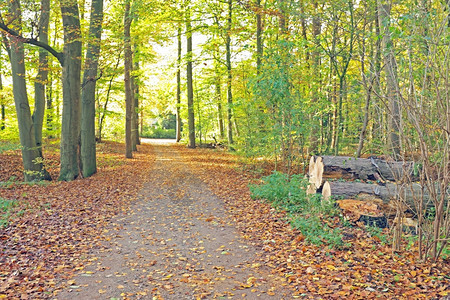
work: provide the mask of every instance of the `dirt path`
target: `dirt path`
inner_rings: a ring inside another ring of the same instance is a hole
[[[291,299],[288,291],[282,288],[280,282],[264,267],[257,261],[263,251],[241,239],[226,211],[223,203],[193,172],[187,163],[182,161],[175,147],[163,143],[154,145],[156,157],[150,180],[142,190],[138,200],[128,212],[114,219],[107,233],[109,241],[93,255],[89,266],[85,267],[74,279],[69,282],[70,287],[59,294],[56,299],[231,299]]]

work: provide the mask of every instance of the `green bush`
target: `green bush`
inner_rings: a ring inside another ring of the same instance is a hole
[[[263,183],[259,185],[250,185],[250,189],[253,198],[264,199],[271,203],[274,207],[284,210],[288,213],[290,223],[295,228],[301,231],[307,241],[317,245],[328,244],[332,247],[339,247],[343,246],[342,235],[339,229],[332,228],[324,221],[340,214],[339,211],[335,206],[333,201],[322,201],[322,195],[306,195],[306,188],[309,184],[307,179],[300,175],[293,175],[289,177],[286,173],[275,172],[272,174],[262,178]]]
[[[141,135],[141,137],[147,138],[164,139],[175,139],[176,137],[176,133],[175,129],[171,129],[153,128],[145,127]]]

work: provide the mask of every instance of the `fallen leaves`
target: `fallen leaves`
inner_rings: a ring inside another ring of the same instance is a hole
[[[392,255],[391,248],[381,245],[379,237],[369,235],[361,228],[357,227],[344,229],[344,235],[351,244],[350,249],[332,250],[325,247],[320,248],[306,244],[302,235],[287,225],[285,213],[273,210],[269,205],[260,201],[251,199],[248,187],[249,182],[254,181],[254,177],[242,170],[252,169],[239,165],[237,157],[229,154],[203,150],[182,150],[186,160],[194,161],[191,164],[219,197],[226,202],[228,211],[232,214],[235,224],[242,233],[242,238],[262,248],[264,252],[260,262],[262,266],[273,269],[271,273],[285,280],[285,284],[293,290],[293,298],[304,297],[342,298],[351,296],[359,299],[372,298],[425,299],[441,297],[450,293],[449,262],[442,261],[431,267],[416,260],[416,256],[410,251]],[[362,213],[377,214],[375,207],[361,208]],[[241,283],[241,288],[252,289],[251,282]],[[198,162],[210,161],[207,165]],[[271,290],[265,295],[272,295]]]
[[[74,282],[66,282],[78,271],[83,270],[89,249],[101,246],[103,230],[113,216],[126,210],[148,175],[147,171],[153,162],[151,148],[148,144],[141,146],[133,161],[123,158],[123,145],[115,143],[98,144],[98,173],[89,178],[67,182],[52,182],[41,185],[20,184],[13,182],[6,187],[0,187],[1,198],[18,200],[19,205],[15,207],[8,226],[0,230],[0,293],[0,297],[11,299],[18,297],[27,298],[50,298],[63,286],[78,287]],[[22,178],[20,151],[11,152],[0,156],[0,181],[6,181],[13,177]],[[46,148],[45,155],[51,163],[49,170],[53,178],[57,178],[58,155]],[[89,277],[93,273],[89,271],[83,274]]]

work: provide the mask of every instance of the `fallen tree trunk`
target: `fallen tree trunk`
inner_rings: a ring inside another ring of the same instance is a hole
[[[382,159],[372,157],[367,159],[344,156],[322,156],[322,160],[324,167],[324,178],[345,178],[350,179],[373,180],[393,181],[400,180],[406,176],[408,177],[410,181],[414,181],[418,179],[418,177],[414,175],[414,162],[387,161]]]
[[[384,186],[376,184],[372,184],[357,182],[341,182],[335,181],[330,183],[331,191],[331,195],[336,196],[341,196],[345,198],[354,198],[361,194],[368,194],[376,196],[383,200],[383,202],[387,203],[392,200],[400,198],[405,199],[407,203],[414,206],[414,203],[418,201],[422,192],[422,185],[415,183],[402,186],[392,183],[388,183]],[[425,203],[430,200],[430,196],[425,187],[423,193],[424,201]],[[450,187],[446,192],[448,197],[450,195]],[[432,205],[432,202],[427,205]]]

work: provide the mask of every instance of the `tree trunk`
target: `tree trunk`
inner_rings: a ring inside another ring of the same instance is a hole
[[[321,81],[319,69],[320,65],[320,61],[319,40],[321,32],[321,21],[319,16],[318,5],[318,1],[313,1],[313,6],[316,16],[315,14],[313,18],[312,29],[313,39],[315,44],[314,48],[312,52],[312,72],[311,76],[316,79],[312,83],[311,93],[311,97],[313,105],[317,106],[319,98],[319,86]],[[309,151],[314,154],[319,152],[318,145],[319,147],[319,130],[320,126],[317,123],[314,116],[316,113],[316,108],[314,108],[313,112],[312,121],[310,143]]]
[[[134,90],[134,109],[135,113],[134,132],[134,145],[139,145],[141,144],[140,140],[139,129],[139,107],[140,91],[139,87],[140,83],[139,79],[137,75],[140,67],[139,65],[139,61],[138,48],[136,44],[135,47],[135,56],[134,67],[135,75],[133,76]]]
[[[132,20],[130,14],[130,0],[125,0],[124,23],[124,78],[125,84],[126,118],[125,130],[126,140],[126,158],[131,158],[133,157],[132,153],[133,149],[132,130],[133,129],[132,125],[133,113],[134,113],[133,108],[134,104],[132,92],[131,80],[132,58],[131,42],[130,40],[131,22]]]
[[[82,173],[83,177],[88,177],[97,172],[96,161],[96,150],[95,127],[95,96],[98,67],[98,63],[100,52],[100,45],[102,29],[103,15],[103,0],[92,0],[91,11],[89,34],[89,41],[85,61],[85,69],[83,77],[82,100],[81,131],[81,159]]]
[[[66,0],[61,2],[61,12],[63,21],[64,35],[64,50],[62,67],[63,103],[61,138],[60,152],[61,154],[61,163],[59,180],[68,181],[76,179],[79,174],[78,147],[79,143],[81,111],[81,103],[80,99],[81,85],[80,77],[81,73],[81,35],[79,13],[77,0]]]
[[[1,111],[0,130],[5,130],[6,115],[5,110],[6,106],[3,101],[4,101],[4,97],[2,93],[3,92],[3,88],[2,75],[0,71],[0,99]],[[2,63],[0,60],[0,70],[2,66]],[[1,50],[2,48],[0,46],[0,58],[1,56]]]
[[[42,48],[39,48],[39,60],[38,73],[36,77],[34,85],[35,87],[35,98],[34,111],[32,116],[35,134],[35,137],[37,149],[42,157],[42,133],[45,110],[45,89],[48,77],[48,54],[46,50]],[[39,41],[48,45],[48,31],[50,11],[50,0],[41,0],[41,14],[39,22]]]
[[[195,141],[195,121],[193,97],[193,85],[192,62],[193,58],[192,47],[192,32],[190,14],[188,10],[186,18],[186,24],[187,46],[187,89],[188,111],[188,116],[189,138],[189,142],[188,147],[192,148],[196,148]]]
[[[233,103],[232,92],[232,77],[231,54],[231,39],[232,17],[232,0],[228,0],[228,16],[227,23],[228,21],[226,40],[226,54],[227,76],[228,74],[227,81],[227,103],[228,133],[228,141],[229,145],[233,145],[233,139],[232,116],[232,107]]]
[[[136,103],[136,96],[135,92],[136,86],[136,81],[135,83],[136,78],[134,74],[134,64],[133,66],[134,54],[132,50],[131,55],[132,55],[131,59],[130,78],[131,95],[132,99],[132,101],[131,126],[132,151],[137,151],[137,148],[136,135],[138,139],[138,133],[136,130],[137,126]],[[130,38],[131,40],[131,36],[130,34]]]
[[[224,123],[223,116],[222,100],[221,81],[220,74],[218,74],[218,71],[216,67],[216,84],[215,82],[216,90],[216,96],[218,115],[218,119],[219,131],[221,139],[224,139],[225,137]]]
[[[104,120],[106,116],[107,107],[109,102],[110,97],[114,79],[115,77],[114,73],[119,67],[121,60],[120,53],[117,59],[117,61],[115,65],[113,74],[109,80],[108,87],[106,94],[106,99],[100,114],[99,113],[98,126],[98,130],[97,135],[99,143],[100,142],[102,141],[102,130],[104,122]]]
[[[378,0],[379,23],[380,23],[382,27],[384,60],[387,86],[387,97],[389,105],[389,146],[393,156],[396,160],[400,158],[400,126],[401,118],[399,101],[400,93],[397,74],[397,68],[393,48],[393,44],[390,35],[390,18],[391,4],[386,2],[386,0]]]
[[[342,156],[322,156],[324,167],[324,177],[342,178],[343,177],[354,179],[371,180],[380,180],[378,179],[393,181],[402,180],[405,176],[409,178],[409,180],[417,180],[418,178],[414,174],[414,162],[406,162],[388,161],[377,158],[371,158],[367,159]]]
[[[372,195],[382,199],[384,203],[388,203],[393,200],[398,199],[406,200],[406,203],[410,204],[413,209],[414,207],[423,192],[424,203],[428,203],[428,207],[432,207],[431,197],[426,188],[416,183],[411,183],[406,185],[402,185],[393,183],[388,183],[384,186],[375,184],[356,182],[345,182],[333,181],[329,182],[331,189],[331,196],[339,196],[345,198],[359,198],[363,199],[365,195]],[[445,193],[449,194],[450,190],[448,189]],[[439,194],[441,194],[442,190],[439,190]],[[318,191],[321,192],[320,188]]]
[[[48,134],[48,138],[53,138],[53,112],[53,79],[52,72],[50,72],[49,75],[46,91],[46,127]]]
[[[263,46],[262,31],[263,33],[262,23],[261,0],[256,0],[257,11],[256,16],[256,59],[257,71],[257,75],[258,77],[261,73],[262,62],[263,52]]]
[[[25,75],[26,77],[24,50],[23,42],[19,38],[11,37],[12,41],[10,44],[10,58],[12,73],[14,99],[19,128],[19,135],[22,148],[22,157],[24,169],[24,175],[25,181],[39,180],[43,179],[43,168],[40,154],[36,146],[35,135],[33,123],[26,88],[26,84]],[[21,9],[19,0],[9,2],[10,20],[14,29],[20,32],[22,28],[21,19]]]
[[[181,125],[182,127],[181,120],[181,70],[182,48],[182,31],[181,24],[178,24],[178,32],[177,39],[178,43],[177,62],[177,83],[176,102],[177,100],[176,107],[176,142],[180,142],[181,138]]]

